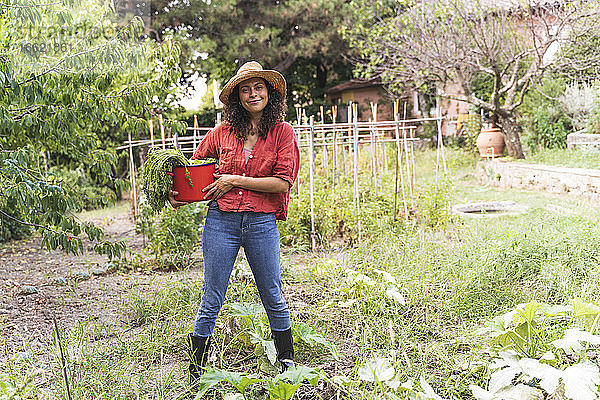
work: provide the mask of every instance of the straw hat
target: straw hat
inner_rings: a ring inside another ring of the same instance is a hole
[[[278,91],[279,91],[285,99],[286,95],[286,81],[282,74],[274,70],[264,70],[262,66],[256,61],[252,61],[244,64],[239,68],[235,76],[230,79],[223,88],[219,96],[220,101],[224,104],[227,104],[230,95],[238,84],[244,80],[257,77],[265,80]]]

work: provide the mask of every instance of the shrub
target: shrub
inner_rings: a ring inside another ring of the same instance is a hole
[[[558,99],[565,95],[566,85],[563,79],[556,77],[548,77],[543,83],[539,89],[529,91],[525,97],[522,105],[520,108],[521,115],[519,122],[523,128],[524,137],[524,141],[531,149],[536,150],[544,148],[566,148],[566,136],[572,131],[572,123]]]
[[[532,149],[551,148],[566,148],[566,140],[567,136],[571,131],[571,121],[561,109],[556,107],[539,106],[531,124],[532,129],[527,138],[527,143]]]
[[[5,216],[5,215],[0,212],[0,243],[24,238],[28,236],[32,233],[32,229],[30,226],[23,224]],[[16,218],[20,218],[24,213],[13,199],[8,199],[7,203],[0,202],[0,211],[5,211]]]
[[[584,130],[589,124],[590,117],[593,115],[594,105],[597,101],[596,89],[593,85],[583,84],[580,85],[574,84],[566,87],[564,94],[560,98],[561,105],[566,114],[571,118],[573,127],[577,131]]]
[[[191,206],[185,206],[174,209],[169,207],[165,208],[161,215],[155,228],[154,235],[150,237],[149,250],[155,256],[158,263],[162,268],[175,267],[182,267],[186,265],[189,260],[189,257],[199,244],[199,234],[201,227],[197,222],[197,218],[195,212],[197,206],[193,205]]]
[[[595,97],[592,108],[590,112],[589,119],[588,118],[586,129],[587,133],[600,134],[600,97]]]
[[[200,234],[206,214],[206,205],[202,203],[194,203],[174,209],[169,206],[164,208],[157,219],[153,210],[143,196],[140,205],[140,213],[136,221],[136,231],[145,235],[149,241],[148,247],[137,253],[130,254],[128,258],[121,261],[120,268],[142,270],[150,268],[182,268],[190,265],[190,255],[196,250],[199,244]]]
[[[63,166],[56,166],[49,169],[48,174],[54,176],[58,182],[70,192],[74,193],[74,198],[78,200],[78,205],[81,209],[88,210],[105,207],[111,201],[115,201],[115,194],[107,187],[95,181],[85,169],[80,167],[73,169]],[[79,210],[71,210],[74,211],[81,211]]]

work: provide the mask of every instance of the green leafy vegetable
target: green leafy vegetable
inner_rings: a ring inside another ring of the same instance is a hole
[[[165,204],[168,192],[171,188],[173,183],[172,177],[166,173],[172,172],[174,166],[187,166],[189,163],[185,156],[179,151],[174,149],[164,149],[152,148],[149,152],[148,158],[144,164],[143,169],[143,189],[147,197],[150,206],[156,212],[161,211]]]

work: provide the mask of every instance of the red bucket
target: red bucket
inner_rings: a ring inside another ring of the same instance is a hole
[[[201,192],[204,188],[215,181],[213,174],[216,172],[215,163],[212,164],[183,166],[178,167],[174,167],[173,174],[173,190],[179,192],[175,199],[181,201],[193,202],[198,201],[206,201],[210,199],[203,199],[207,192]],[[189,170],[189,174],[187,177],[186,174]]]

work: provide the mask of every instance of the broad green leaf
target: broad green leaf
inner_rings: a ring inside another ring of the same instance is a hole
[[[562,349],[568,354],[572,354],[582,352],[583,348],[582,342],[589,343],[593,345],[600,345],[600,336],[592,334],[588,332],[582,331],[578,328],[566,329],[563,339],[558,339],[551,342],[551,344],[558,348]]]
[[[565,306],[563,305],[552,305],[544,304],[541,310],[546,316],[556,316],[565,315],[573,312],[573,307],[570,305]]]
[[[267,390],[272,400],[276,399],[287,400],[291,398],[301,384],[292,384],[282,381],[278,381],[274,384],[270,383]]]
[[[553,352],[549,351],[545,352],[540,359],[540,362],[554,366],[556,366],[558,361],[555,354]]]
[[[304,366],[297,366],[289,368],[284,372],[278,375],[274,378],[277,380],[287,380],[293,384],[303,383],[306,379],[312,386],[317,386],[320,377],[319,372],[316,368],[312,368]]]
[[[524,358],[519,361],[524,373],[530,377],[539,379],[539,384],[547,393],[551,394],[555,392],[558,387],[562,372],[559,370],[549,365],[540,363],[538,360],[528,358]]]
[[[493,394],[509,386],[512,382],[515,376],[521,373],[522,369],[518,366],[511,366],[499,369],[492,373],[488,385],[489,385],[489,389]]]
[[[331,381],[337,385],[342,386],[348,386],[352,384],[352,380],[348,377],[344,375],[336,375],[338,376],[333,376],[331,379]]]
[[[404,296],[400,293],[399,293],[398,289],[394,286],[386,290],[386,296],[391,299],[401,304],[401,305],[405,305],[406,304]]]
[[[533,301],[525,304],[519,304],[516,308],[516,312],[513,317],[514,323],[516,325],[522,324],[524,322],[530,323],[530,324],[534,322],[537,312],[544,306],[536,301]]]
[[[198,393],[195,398],[196,400],[201,398],[210,388],[223,381],[232,384],[240,393],[244,393],[245,389],[250,385],[254,383],[264,381],[264,379],[261,379],[250,376],[246,376],[233,372],[211,368],[207,368],[197,381],[198,385]]]
[[[600,314],[600,305],[590,302],[586,302],[581,299],[577,298],[570,301],[573,308],[573,319],[583,319],[586,325],[586,329],[591,329],[594,323],[598,318]],[[595,328],[598,329],[598,327]]]
[[[207,391],[214,386],[223,381],[226,381],[227,379],[226,371],[222,371],[217,369],[207,368],[202,374],[196,382],[198,391],[193,400],[200,400]]]
[[[387,358],[378,357],[369,360],[362,366],[359,368],[358,373],[360,379],[369,382],[383,382],[391,379],[394,377],[395,371]]]
[[[275,346],[273,341],[271,340],[265,340],[261,339],[257,344],[260,344],[260,348],[262,352],[266,355],[270,363],[274,366],[277,361],[277,355]],[[253,341],[255,343],[256,343],[254,339]]]
[[[593,400],[598,399],[599,395],[598,389],[598,385],[600,385],[600,374],[598,366],[595,365],[588,361],[573,365],[567,368],[563,372],[562,377],[565,389],[565,393],[566,397],[572,400]]]
[[[488,391],[476,385],[472,384],[468,386],[474,398],[478,400],[494,400],[494,393]]]
[[[339,360],[339,355],[336,346],[334,345],[319,333],[313,329],[309,324],[298,322],[293,325],[294,336],[299,340],[305,343],[310,346],[314,346],[318,344],[326,348],[333,356],[335,360]]]
[[[264,308],[262,305],[254,303],[232,303],[228,305],[229,310],[229,314],[233,316],[246,317],[251,317],[255,316],[259,314],[264,314],[265,312]]]
[[[244,393],[245,389],[250,385],[259,382],[264,381],[264,379],[257,378],[252,376],[248,376],[233,372],[221,370],[220,371],[222,375],[222,379],[228,382],[234,386],[240,393]]]
[[[488,391],[476,385],[468,385],[474,397],[478,400],[543,400],[545,395],[538,389],[533,387],[521,384],[517,384],[516,386],[512,386],[501,390],[497,392]]]

